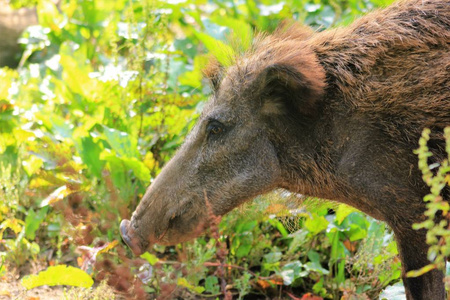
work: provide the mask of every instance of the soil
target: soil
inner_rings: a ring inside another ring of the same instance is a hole
[[[62,287],[50,287],[46,286],[38,287],[30,290],[26,290],[19,281],[8,282],[2,281],[0,284],[0,300],[56,300],[65,299],[64,295],[64,291]]]

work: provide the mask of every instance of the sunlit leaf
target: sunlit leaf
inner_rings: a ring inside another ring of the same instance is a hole
[[[283,266],[281,273],[280,273],[283,279],[283,283],[286,285],[291,285],[296,279],[307,276],[310,272],[304,268],[302,263],[299,261],[293,261]]]
[[[231,35],[230,39],[233,46],[237,47],[240,52],[243,52],[249,50],[253,39],[253,30],[249,24],[245,21],[232,18],[222,17],[216,17],[211,20],[220,25],[225,26],[231,29]]]
[[[182,286],[188,288],[188,289],[193,291],[199,294],[203,293],[205,290],[205,288],[201,286],[194,286],[188,282],[186,278],[178,278],[177,284],[180,286]]]
[[[340,205],[339,205],[336,211],[336,218],[337,224],[341,224],[346,217],[351,213],[357,210],[347,205],[343,204]]]
[[[0,224],[0,233],[2,233],[6,228],[10,228],[12,230],[17,234],[22,231],[22,228],[24,224],[24,221],[14,218],[9,218],[11,219],[7,219]]]
[[[150,171],[143,162],[140,161],[133,157],[134,158],[123,158],[123,160],[127,168],[131,169],[137,178],[145,182],[149,183],[151,178],[150,173]]]
[[[210,53],[212,53],[221,64],[225,66],[230,66],[234,60],[235,54],[232,48],[221,41],[217,40],[214,38],[204,33],[196,32],[195,36],[196,35],[199,40],[201,40]]]
[[[129,158],[137,157],[138,155],[137,147],[137,143],[136,139],[128,134],[129,133],[119,131],[115,129],[103,126],[104,130],[104,134],[108,142],[112,148],[114,150],[121,156]]]
[[[154,255],[148,252],[146,252],[140,256],[142,258],[146,260],[152,265],[153,265],[160,260]]]
[[[100,251],[99,249],[98,254],[102,253],[106,253],[110,251],[112,249],[118,245],[118,240],[115,240],[109,243],[107,243],[102,247],[100,247]]]
[[[93,280],[87,273],[80,269],[71,266],[61,265],[50,267],[36,275],[31,275],[27,276],[22,279],[22,285],[27,289],[32,289],[32,288],[44,285],[54,286],[57,285],[65,285],[81,287],[88,288],[93,285]]]
[[[306,219],[304,223],[304,225],[312,234],[316,234],[326,229],[327,228],[329,223],[327,219],[323,216],[319,216],[313,213],[311,217]]]
[[[417,270],[413,270],[406,273],[406,276],[409,277],[418,277],[432,270],[437,268],[437,265],[433,264],[429,264]]]
[[[64,199],[66,197],[74,192],[65,185],[63,185],[50,194],[50,195],[41,202],[40,206],[42,207],[53,204]]]

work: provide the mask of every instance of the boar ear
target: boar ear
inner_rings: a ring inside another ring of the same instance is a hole
[[[325,84],[325,76],[323,70],[319,65],[317,70],[313,70],[306,69],[302,70],[294,65],[288,64],[278,63],[266,67],[261,74],[259,82],[262,93],[263,102],[262,111],[268,115],[275,114],[283,114],[294,111],[298,112],[306,116],[312,116],[317,112],[318,104],[324,92]]]
[[[213,58],[212,57],[209,61],[209,62],[203,71],[204,76],[207,78],[213,91],[214,92],[215,92],[219,89],[221,81],[222,81],[223,73],[225,68],[219,63],[217,59]]]

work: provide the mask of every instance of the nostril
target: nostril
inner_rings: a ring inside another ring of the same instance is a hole
[[[133,235],[133,231],[130,227],[130,221],[128,220],[122,220],[120,224],[120,232],[122,237],[124,241],[131,249],[136,256],[138,256],[143,253],[142,252],[139,246],[139,241],[137,237]]]

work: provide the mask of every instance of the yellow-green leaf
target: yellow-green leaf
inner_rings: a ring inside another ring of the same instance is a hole
[[[177,285],[185,287],[192,291],[193,291],[199,294],[203,293],[205,290],[205,288],[201,286],[198,286],[196,287],[191,284],[184,278],[178,278]]]
[[[204,33],[197,32],[195,35],[203,43],[210,53],[212,53],[220,63],[224,66],[230,66],[234,60],[235,56],[234,50],[232,48],[221,41],[214,38]]]
[[[140,257],[144,259],[150,263],[150,265],[154,265],[155,263],[159,261],[159,259],[154,255],[148,252],[143,253]]]
[[[44,285],[54,286],[57,285],[65,285],[88,288],[93,285],[93,279],[84,271],[80,269],[71,266],[63,265],[59,265],[57,266],[51,266],[46,270],[41,272],[36,275],[31,275],[27,276],[22,279],[22,285],[27,289],[32,289],[32,288]]]
[[[347,216],[351,213],[357,211],[357,210],[351,207],[344,204],[340,204],[342,205],[339,205],[336,211],[336,220],[338,225],[340,225]]]

